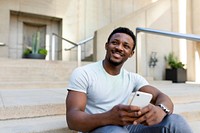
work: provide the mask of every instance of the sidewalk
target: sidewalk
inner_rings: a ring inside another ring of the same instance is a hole
[[[0,132],[7,133],[18,133],[25,132],[23,133],[36,132],[55,132],[59,133],[66,132],[70,133],[69,129],[68,131],[65,119],[65,100],[67,91],[66,88],[61,88],[59,89],[12,89],[0,90]],[[157,87],[162,91],[170,96],[175,104],[175,108],[174,112],[183,115],[187,119],[189,123],[192,127],[195,133],[200,132],[200,85],[196,84],[177,84],[158,82],[152,82],[152,85]],[[36,128],[29,128],[33,126]],[[37,125],[38,121],[40,123]]]
[[[64,115],[65,113],[65,104],[66,92],[67,92],[65,88],[62,88],[58,89],[19,89],[9,90],[11,89],[4,90],[0,90],[0,120],[7,119],[25,118],[32,117],[37,117],[45,115],[45,116],[56,115]]]

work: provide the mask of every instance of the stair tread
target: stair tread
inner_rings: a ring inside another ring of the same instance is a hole
[[[72,133],[73,132],[69,130],[66,123],[65,116],[66,115],[61,115],[59,116],[48,116],[42,117],[30,118],[22,119],[12,120],[0,121],[0,131],[4,133],[27,133],[40,132],[42,133],[50,131],[53,132],[53,131],[59,133],[65,133],[63,132]]]
[[[56,89],[54,88],[52,89],[18,89],[14,90],[12,89],[0,90],[0,120],[4,119],[21,118],[39,116],[51,115],[56,114],[65,114],[65,100],[67,92],[66,88],[60,88]]]
[[[200,111],[200,101],[195,102],[189,103],[175,104],[175,111],[178,113],[183,112],[187,112],[185,111],[189,112],[196,111]]]
[[[194,133],[199,133],[200,129],[200,125],[199,127],[200,123],[200,121],[190,121],[189,124],[191,127]]]

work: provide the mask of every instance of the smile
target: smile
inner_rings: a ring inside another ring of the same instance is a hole
[[[114,57],[119,58],[123,57],[123,54],[119,52],[113,51],[112,53]]]

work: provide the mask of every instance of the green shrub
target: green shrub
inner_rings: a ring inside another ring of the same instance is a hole
[[[47,53],[48,53],[46,49],[39,49],[38,52],[38,54],[47,55]]]
[[[33,52],[32,51],[32,50],[27,48],[27,49],[24,50],[23,55],[27,55]]]
[[[36,33],[32,35],[32,44],[30,45],[33,45],[29,48],[26,48],[23,53],[23,55],[27,55],[32,53],[33,54],[38,54],[47,55],[48,51],[44,48],[40,48],[40,32],[39,31],[37,32]]]
[[[174,53],[168,53],[170,54],[166,57],[165,55],[165,61],[166,59],[167,63],[170,67],[170,68],[175,69],[180,68],[184,68],[185,65],[181,62],[179,61],[177,57],[175,57]]]

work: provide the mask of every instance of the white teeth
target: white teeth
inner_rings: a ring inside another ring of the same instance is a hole
[[[113,54],[117,57],[121,57],[122,55],[119,53],[117,52]]]
[[[117,54],[121,56],[122,56],[122,54],[118,52],[115,52],[115,54]]]

